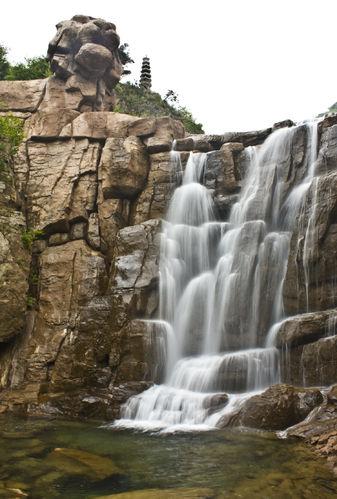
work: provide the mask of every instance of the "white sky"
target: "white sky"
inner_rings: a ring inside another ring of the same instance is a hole
[[[147,55],[151,58],[153,89],[164,95],[170,88],[178,93],[181,104],[186,105],[209,133],[262,128],[284,119],[300,120],[312,117],[325,110],[337,100],[337,0],[167,0],[60,0],[53,2],[38,0],[14,0],[3,3],[0,24],[0,42],[10,49],[10,60],[15,61],[45,53],[49,41],[55,34],[55,24],[76,14],[85,14],[106,19],[115,23],[122,42],[129,42],[131,55],[137,61],[132,67],[132,80],[138,79],[142,56]]]

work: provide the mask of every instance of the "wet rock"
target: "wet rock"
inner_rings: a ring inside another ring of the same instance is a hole
[[[330,172],[336,170],[337,166],[337,125],[336,123],[332,126],[325,127],[328,123],[325,119],[320,125],[321,130],[320,145],[319,152],[316,164],[316,172],[321,174],[325,174]]]
[[[337,277],[335,261],[337,257],[337,227],[336,223],[337,203],[337,172],[332,172],[318,177],[313,181],[307,194],[302,212],[292,237],[286,277],[284,284],[283,291],[285,310],[289,316],[308,311],[317,311],[335,307],[336,303],[334,282]],[[308,224],[311,225],[307,232]]]
[[[224,393],[219,393],[221,394],[216,394],[206,397],[203,403],[203,407],[208,410],[208,414],[211,415],[214,413],[219,411],[224,408],[227,404],[229,399],[228,395]]]
[[[193,151],[194,147],[194,142],[193,138],[189,137],[185,138],[176,140],[175,145],[175,150],[178,151]]]
[[[333,386],[328,393],[325,401],[311,416],[309,420],[301,422],[288,430],[287,435],[304,439],[309,444],[313,447],[317,455],[326,459],[330,468],[336,473],[337,471],[337,418],[336,395],[336,386]]]
[[[241,178],[235,163],[235,158],[243,149],[243,145],[234,143],[232,144],[224,144],[219,151],[210,152],[207,156],[204,175],[204,185],[210,189],[214,189],[214,196],[216,197],[235,193],[240,190],[240,183]]]
[[[193,149],[200,152],[208,152],[212,150],[217,150],[221,148],[223,144],[230,143],[241,143],[244,147],[257,145],[262,144],[267,137],[271,134],[272,130],[273,129],[269,128],[264,130],[247,132],[230,132],[220,135],[206,135],[200,134],[187,137],[193,139],[194,145]]]
[[[283,321],[278,331],[275,344],[278,348],[291,348],[300,345],[310,343],[330,334],[334,331],[329,332],[329,328],[334,328],[335,319],[337,318],[337,310],[329,310],[322,312],[315,312],[297,315]]]
[[[323,386],[328,386],[335,382],[337,378],[337,337],[332,337],[322,338],[315,342],[310,344],[304,345],[301,355],[300,366],[300,374],[302,375],[303,385],[308,386],[316,385]]]
[[[286,127],[291,127],[295,125],[295,123],[291,120],[289,119],[274,123],[273,127],[273,131],[277,129],[283,128]]]
[[[111,366],[116,373],[113,379],[113,384],[116,386],[131,382],[137,382],[148,381],[152,383],[159,383],[163,380],[165,373],[166,351],[166,332],[159,322],[133,320],[118,332],[113,343],[109,361]],[[209,401],[209,408],[214,408],[216,404],[216,399],[213,402]],[[222,403],[219,399],[218,405]]]
[[[283,430],[300,422],[316,407],[323,402],[323,397],[320,391],[314,388],[308,389],[298,388],[288,385],[273,385],[260,395],[256,395],[249,398],[232,418],[229,424],[231,426],[244,426],[268,430]],[[221,428],[221,419],[218,424]]]

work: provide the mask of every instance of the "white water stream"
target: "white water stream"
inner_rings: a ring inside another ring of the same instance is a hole
[[[238,201],[233,207],[228,222],[217,222],[211,192],[202,184],[208,155],[203,153],[190,154],[181,184],[173,194],[162,233],[160,267],[160,326],[167,331],[165,374],[163,382],[128,400],[123,409],[122,418],[114,425],[168,431],[179,429],[208,429],[215,426],[221,417],[234,409],[254,392],[259,391],[279,381],[279,356],[273,342],[279,323],[283,318],[282,289],[286,271],[291,233],[307,191],[313,179],[317,145],[317,122],[275,131],[262,146],[247,148],[249,165]],[[289,181],[287,171],[299,126],[306,126],[307,138],[305,167],[300,177]],[[178,152],[172,152],[172,161],[174,170],[182,170]]]

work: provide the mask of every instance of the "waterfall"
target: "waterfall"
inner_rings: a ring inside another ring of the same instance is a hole
[[[274,345],[274,338],[284,316],[282,295],[292,231],[307,191],[314,177],[314,165],[317,146],[317,123],[275,130],[261,147],[248,147],[249,163],[238,201],[233,207],[228,222],[217,221],[215,208],[210,191],[202,184],[207,163],[207,153],[191,153],[184,172],[177,152],[172,153],[172,167],[175,178],[182,178],[181,185],[175,189],[168,210],[161,237],[160,274],[160,321],[167,324],[166,366],[163,383],[129,399],[123,408],[122,417],[115,425],[168,430],[174,429],[208,429],[215,426],[220,417],[253,393],[280,381],[278,351]],[[284,166],[291,157],[296,133],[300,126],[307,129],[307,142],[305,166],[301,179],[293,176],[291,182]]]

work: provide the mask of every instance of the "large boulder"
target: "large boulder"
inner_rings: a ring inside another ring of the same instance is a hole
[[[244,426],[267,430],[283,430],[300,422],[316,407],[323,402],[323,397],[320,391],[314,388],[308,389],[298,388],[288,385],[273,385],[261,394],[253,396],[246,400],[240,409],[228,420],[227,416],[222,417],[218,424],[219,427],[228,426]]]
[[[46,92],[42,105],[43,109],[56,107],[55,105],[80,111],[93,110],[111,110],[114,100],[113,89],[120,79],[123,69],[118,48],[119,44],[119,38],[114,24],[88,16],[76,15],[71,20],[63,21],[57,24],[57,33],[48,46],[48,56],[54,76],[48,80]]]
[[[145,147],[139,138],[135,136],[130,136],[124,139],[120,138],[107,138],[102,154],[99,167],[99,178],[104,199],[115,198],[128,199],[132,199],[144,189],[146,183],[149,166],[147,152]]]

